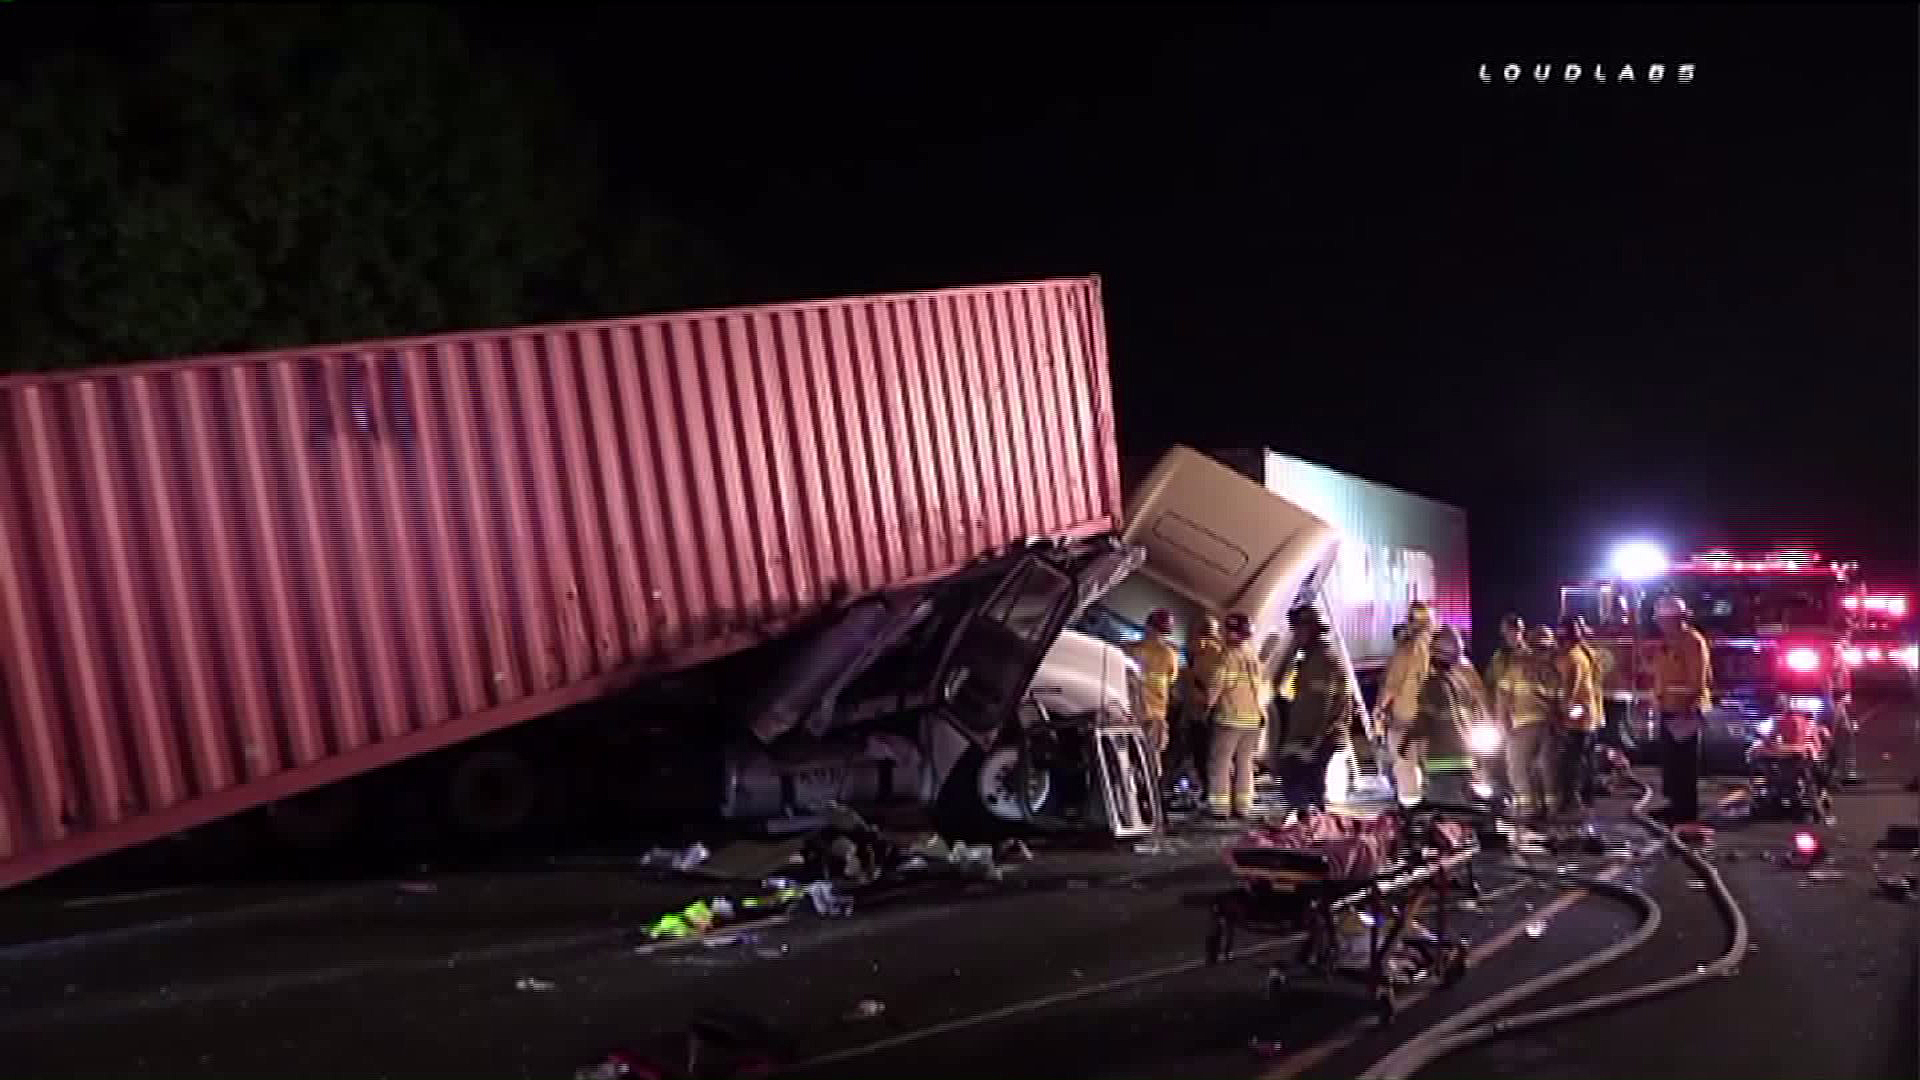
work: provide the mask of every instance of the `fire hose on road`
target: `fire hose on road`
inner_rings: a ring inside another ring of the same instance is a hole
[[[1642,910],[1642,922],[1632,935],[1582,959],[1515,986],[1471,1006],[1413,1037],[1361,1074],[1361,1080],[1405,1080],[1441,1058],[1459,1050],[1507,1034],[1612,1009],[1686,989],[1707,980],[1734,975],[1749,946],[1747,919],[1716,869],[1707,859],[1680,841],[1671,830],[1645,813],[1653,791],[1636,780],[1643,792],[1633,811],[1634,818],[1682,856],[1709,886],[1732,934],[1729,948],[1719,958],[1692,971],[1607,994],[1531,1012],[1501,1016],[1503,1011],[1618,960],[1645,944],[1658,931],[1662,918],[1660,906],[1644,891],[1601,878],[1577,878],[1554,874],[1556,880],[1620,898]]]

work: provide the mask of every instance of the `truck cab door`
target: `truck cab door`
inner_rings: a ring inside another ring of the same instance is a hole
[[[1020,705],[1044,657],[1072,615],[1082,606],[1078,581],[1068,568],[1034,553],[1019,560],[1001,582],[954,632],[937,676],[944,713],[969,740],[984,749]]]

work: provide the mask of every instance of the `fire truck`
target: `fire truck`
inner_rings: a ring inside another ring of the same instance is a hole
[[[1659,598],[1675,595],[1687,603],[1693,624],[1710,643],[1716,696],[1703,731],[1703,753],[1710,770],[1733,772],[1744,771],[1747,749],[1790,713],[1811,717],[1825,726],[1845,776],[1854,775],[1852,706],[1854,635],[1866,596],[1855,580],[1857,564],[1827,560],[1810,551],[1786,551],[1760,556],[1714,551],[1651,568],[1632,581],[1602,581],[1562,589],[1561,615],[1583,615],[1591,627],[1611,724],[1623,726],[1642,750],[1649,751],[1658,739],[1647,676],[1660,637],[1652,616]]]
[[[1856,684],[1863,687],[1908,690],[1913,687],[1920,664],[1920,645],[1916,644],[1912,597],[1906,592],[1862,585],[1854,592],[1842,597],[1842,606],[1851,622],[1850,642],[1843,652]]]

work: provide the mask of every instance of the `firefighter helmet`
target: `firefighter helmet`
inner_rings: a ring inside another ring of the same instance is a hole
[[[1165,609],[1155,609],[1146,618],[1145,625],[1149,630],[1159,633],[1170,633],[1173,629],[1174,623],[1172,613]]]
[[[1245,640],[1252,637],[1252,626],[1250,617],[1243,613],[1235,612],[1227,615],[1224,621],[1224,631],[1227,636],[1239,640]]]

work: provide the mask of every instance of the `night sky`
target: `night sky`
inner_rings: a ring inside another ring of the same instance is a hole
[[[1123,449],[1149,455],[1169,442],[1267,445],[1465,506],[1471,515],[1478,622],[1485,627],[1505,608],[1548,614],[1558,580],[1589,570],[1617,536],[1646,534],[1674,545],[1804,538],[1906,580],[1919,550],[1920,378],[1916,378],[1916,20],[1912,7],[1817,7],[1573,12],[1289,9],[1271,12],[1002,8],[708,16],[627,12],[515,17],[510,34],[559,51],[598,108],[625,172],[753,257],[762,295],[797,296],[1094,272],[1105,277]],[[1477,66],[1515,60],[1637,65],[1641,84],[1482,85]],[[1648,62],[1670,65],[1665,85],[1644,82]],[[1680,62],[1698,65],[1690,86],[1672,82]]]
[[[1798,7],[1202,10],[861,7],[857,10],[462,7],[481,37],[555,61],[602,139],[637,213],[660,210],[710,231],[728,256],[739,302],[1093,273],[1104,276],[1123,450],[1148,456],[1170,443],[1265,445],[1464,506],[1471,514],[1478,623],[1489,627],[1504,609],[1549,614],[1558,581],[1592,570],[1616,538],[1648,535],[1673,547],[1796,539],[1864,560],[1883,578],[1911,580],[1920,546],[1920,385],[1916,303],[1916,15],[1911,5]],[[1481,84],[1477,69],[1513,61],[1636,66],[1640,84]],[[1690,86],[1673,82],[1678,63],[1698,65]],[[1651,62],[1669,65],[1665,84],[1644,81]]]

